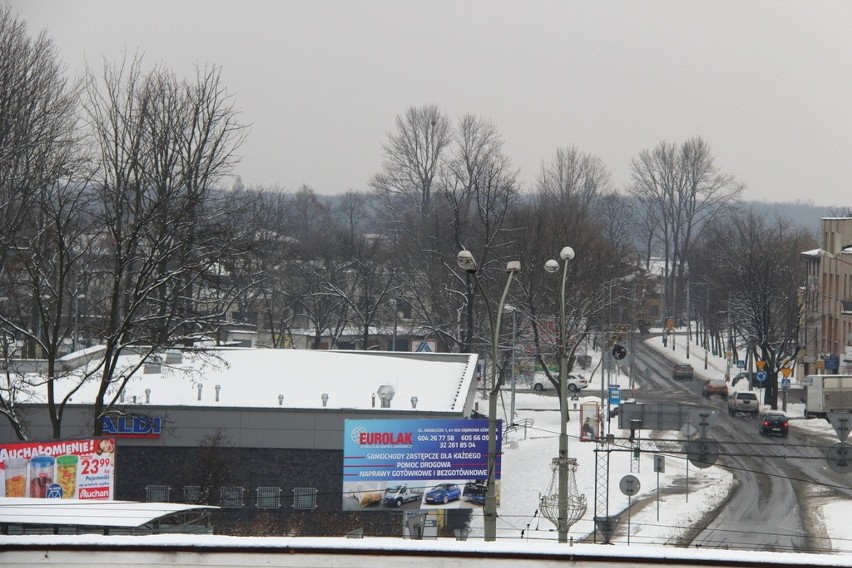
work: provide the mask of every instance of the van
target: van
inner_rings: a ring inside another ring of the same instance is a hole
[[[852,375],[807,375],[802,382],[806,389],[805,418],[825,418],[827,412],[844,412],[852,410]]]

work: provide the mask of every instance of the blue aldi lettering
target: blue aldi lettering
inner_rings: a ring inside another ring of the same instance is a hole
[[[149,438],[160,438],[162,431],[162,417],[111,416],[103,417],[103,432],[118,437]]]

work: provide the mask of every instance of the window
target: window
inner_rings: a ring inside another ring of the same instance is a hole
[[[185,503],[198,503],[200,496],[200,486],[183,486],[183,499]]]
[[[229,486],[224,486],[220,488],[220,506],[223,508],[243,508],[243,495],[244,489],[243,487]]]
[[[315,509],[317,506],[316,501],[317,489],[313,488],[300,488],[298,487],[293,489],[293,509]]]
[[[170,492],[170,486],[166,485],[147,485],[145,489],[147,502],[169,502]]]
[[[261,509],[275,509],[281,507],[281,489],[278,487],[258,487],[256,491],[256,508]]]

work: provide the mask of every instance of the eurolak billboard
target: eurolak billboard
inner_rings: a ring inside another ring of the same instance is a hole
[[[488,420],[459,419],[433,420],[399,419],[395,420],[344,420],[343,496],[342,510],[378,510],[390,508],[419,509],[472,508],[484,505],[488,468]],[[502,421],[498,421],[496,429],[495,490],[499,500],[502,435]]]
[[[40,442],[25,442],[0,444],[0,496],[10,497],[53,498],[91,500],[114,500],[115,438],[90,438],[72,440]]]

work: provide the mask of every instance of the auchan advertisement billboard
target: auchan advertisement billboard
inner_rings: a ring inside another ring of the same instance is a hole
[[[344,426],[343,510],[377,510],[389,507],[411,509],[473,508],[484,505],[486,482],[488,475],[488,421],[463,419],[437,420],[400,419],[396,420],[346,420]],[[502,437],[502,421],[498,421],[496,431],[495,490],[499,499],[500,460]]]
[[[114,500],[115,444],[115,438],[90,438],[73,440],[40,442],[25,442],[0,444],[0,496],[9,497],[54,498],[91,500]]]

